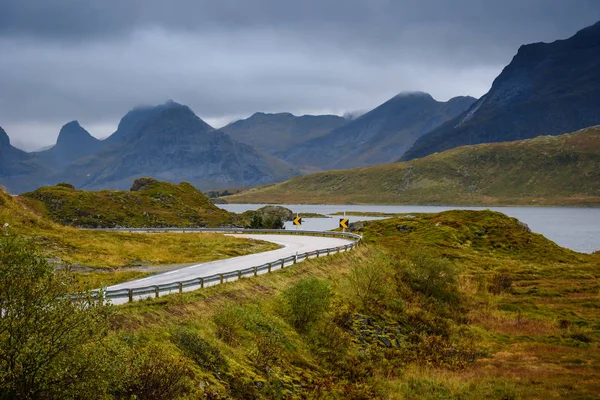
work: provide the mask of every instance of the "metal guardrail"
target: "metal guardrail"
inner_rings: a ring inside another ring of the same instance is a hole
[[[312,251],[280,259],[257,266],[203,277],[198,277],[187,280],[142,287],[113,290],[105,290],[101,292],[105,300],[125,299],[129,302],[142,298],[153,297],[158,298],[162,295],[200,289],[211,286],[271,272],[285,267],[306,259],[348,251],[359,245],[362,236],[352,233],[325,231],[298,231],[228,228],[101,228],[94,230],[126,232],[211,232],[235,234],[250,234],[255,233],[308,235],[313,236],[340,237],[349,238],[355,241],[346,245]]]

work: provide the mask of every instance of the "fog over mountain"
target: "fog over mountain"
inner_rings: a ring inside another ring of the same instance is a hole
[[[402,91],[425,91],[442,102],[457,96],[482,97],[521,44],[565,38],[600,19],[600,2],[593,0],[510,0],[499,2],[472,0],[410,0],[400,1],[372,0],[242,1],[178,0],[167,2],[157,0],[87,1],[3,0],[0,6],[0,123],[14,143],[36,148],[55,143],[58,131],[68,121],[76,120],[97,138],[112,134],[123,111],[141,104],[158,104],[171,97],[191,107],[204,120],[217,129],[234,120],[248,118],[256,112],[324,115],[371,109]]]

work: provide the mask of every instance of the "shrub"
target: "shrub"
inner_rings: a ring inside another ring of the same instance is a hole
[[[60,182],[55,186],[62,187],[70,189],[75,190],[75,186],[69,183],[64,182]]]
[[[444,258],[425,251],[421,251],[407,255],[405,259],[399,262],[396,266],[399,270],[401,278],[414,290],[431,297],[447,300],[451,300],[455,295],[455,291],[457,280],[457,273],[452,263]]]
[[[223,309],[214,315],[213,320],[216,325],[216,334],[219,339],[232,346],[238,345],[240,340],[241,332],[243,329],[243,323],[239,307],[230,306]]]
[[[71,298],[75,282],[68,272],[54,270],[43,257],[39,256],[30,243],[5,230],[0,235],[0,398],[15,398],[30,399],[90,397],[102,395],[104,383],[96,371],[102,362],[101,357],[95,357],[96,345],[107,332],[110,308],[87,293]]]
[[[353,268],[346,278],[346,286],[349,292],[351,302],[360,310],[364,312],[369,312],[373,311],[379,307],[387,300],[389,293],[389,287],[388,283],[392,272],[389,267],[389,261],[381,257],[375,257],[372,261],[368,261],[364,264]]]
[[[180,328],[174,331],[171,338],[175,345],[184,352],[185,355],[191,359],[198,365],[203,368],[214,373],[226,372],[228,368],[227,360],[223,356],[217,347],[212,345],[201,337],[195,332],[190,329]]]
[[[326,281],[312,278],[300,282],[284,291],[283,295],[286,311],[286,316],[291,325],[297,330],[301,332],[307,332],[322,316],[328,310],[331,297],[331,293],[329,285]]]
[[[112,394],[118,398],[153,399],[171,399],[178,398],[190,391],[190,379],[194,377],[192,371],[184,358],[162,346],[152,345],[145,348],[133,348],[126,352],[124,365],[121,384],[115,388]]]
[[[488,290],[491,294],[498,295],[502,293],[510,292],[512,288],[513,281],[511,277],[505,274],[496,274],[492,279],[489,285]]]

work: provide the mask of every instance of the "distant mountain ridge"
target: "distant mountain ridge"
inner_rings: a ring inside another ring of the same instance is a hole
[[[248,118],[236,121],[220,129],[231,136],[234,140],[254,146],[284,160],[287,160],[288,152],[308,140],[320,137],[349,122],[346,118],[334,115],[310,115],[296,116],[290,113],[277,113],[273,114],[258,112]]]
[[[117,131],[107,139],[100,141],[92,136],[75,121],[63,126],[54,148],[37,153],[26,153],[11,146],[8,136],[4,131],[0,132],[0,185],[4,185],[14,194],[61,182],[68,182],[79,188],[92,189],[127,189],[134,179],[149,176],[176,183],[187,181],[201,189],[217,189],[226,187],[262,184],[286,179],[299,173],[294,167],[251,146],[234,141],[226,134],[213,128],[195,115],[190,108],[172,101],[153,107],[138,107],[127,113],[120,122]]]
[[[408,160],[462,145],[516,140],[530,138],[540,135],[556,135],[600,124],[600,22],[580,31],[570,38],[549,43],[537,43],[521,46],[511,62],[495,80],[489,92],[459,116],[422,136],[401,159]]]
[[[296,165],[313,165],[323,169],[341,169],[393,162],[403,155],[419,137],[444,122],[460,114],[477,100],[471,97],[457,97],[445,102],[436,101],[430,94],[421,92],[407,92],[398,95],[370,111],[323,136],[311,140],[291,151],[286,160]]]

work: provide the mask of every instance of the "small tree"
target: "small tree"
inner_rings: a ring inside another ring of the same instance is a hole
[[[254,214],[251,221],[250,226],[251,229],[263,229],[264,227],[263,218],[258,214]]]
[[[32,249],[31,244],[9,232],[0,230],[0,399],[27,399],[80,398],[99,396],[106,386],[97,370],[94,344],[104,336],[108,327],[108,307],[95,299],[88,293],[72,298],[72,279],[67,272],[57,271]]]
[[[287,318],[290,322],[298,331],[305,332],[309,330],[321,317],[328,310],[331,297],[331,293],[329,285],[326,281],[312,278],[300,282],[284,291],[283,296],[285,301]]]

